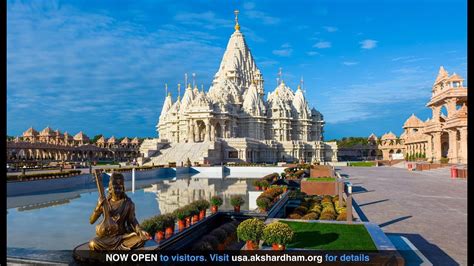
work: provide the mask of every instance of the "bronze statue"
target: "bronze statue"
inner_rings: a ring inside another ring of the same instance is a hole
[[[125,193],[124,178],[122,174],[118,173],[113,173],[110,178],[109,185],[109,191],[106,199],[105,195],[100,172],[96,170],[95,175],[99,193],[99,199],[97,205],[90,218],[90,223],[94,224],[103,213],[104,219],[96,227],[96,235],[98,236],[89,242],[89,250],[129,250],[141,247],[151,238],[148,233],[141,229],[135,215],[135,208],[134,203],[130,200]]]

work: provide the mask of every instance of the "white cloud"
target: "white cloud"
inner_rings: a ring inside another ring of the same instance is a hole
[[[292,49],[290,44],[289,43],[285,43],[281,45],[281,49],[277,49],[272,51],[273,54],[284,57],[288,57],[292,55],[293,49]]]
[[[343,64],[347,66],[357,65],[359,62],[351,61],[345,61],[341,64]]]
[[[248,10],[256,8],[255,7],[255,3],[251,2],[248,2],[244,3],[243,7]]]
[[[328,48],[332,47],[331,46],[331,42],[325,41],[321,41],[313,45],[313,47],[321,49]]]
[[[372,49],[376,47],[378,42],[379,41],[369,39],[365,39],[367,40],[364,40],[360,42],[362,50],[363,49]]]
[[[268,25],[272,25],[279,24],[281,20],[280,18],[271,16],[267,14],[264,12],[252,9],[251,10],[247,10],[244,14],[251,19],[257,20],[262,22],[263,24]]]
[[[315,51],[310,51],[306,53],[310,56],[320,55],[320,53]]]
[[[154,135],[154,129],[161,105],[164,83],[168,83],[171,91],[176,95],[176,83],[182,82],[182,76],[175,73],[197,72],[197,83],[211,80],[220,60],[219,56],[208,56],[222,54],[223,48],[212,41],[217,38],[205,31],[194,30],[190,31],[182,27],[163,25],[153,31],[149,31],[141,25],[126,21],[119,21],[107,15],[77,10],[65,4],[50,6],[42,2],[27,4],[17,2],[8,4],[7,61],[8,72],[7,87],[7,107],[8,131],[19,132],[30,126],[43,127],[47,123],[71,132],[90,128],[117,135],[124,129],[144,135]],[[136,117],[136,122],[144,126],[134,129],[129,128],[129,117]],[[113,121],[113,126],[103,121]],[[89,135],[99,133],[87,131]]]
[[[323,28],[328,32],[334,32],[338,31],[338,28],[337,27],[329,26],[324,26]]]

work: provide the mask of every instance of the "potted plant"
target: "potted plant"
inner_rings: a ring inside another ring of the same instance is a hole
[[[269,182],[265,180],[262,180],[260,183],[260,185],[263,189],[265,191],[269,186]]]
[[[218,211],[218,207],[222,205],[223,204],[223,200],[222,197],[215,195],[217,196],[213,196],[210,201],[211,205],[211,211],[212,213],[216,213]]]
[[[261,191],[262,189],[261,185],[261,181],[258,179],[253,181],[253,185],[254,185],[257,191]]]
[[[201,220],[205,218],[206,214],[206,209],[210,207],[210,203],[206,200],[205,199],[201,199],[196,201],[195,200],[195,204],[199,211],[199,220]]]
[[[237,229],[237,235],[240,240],[246,241],[246,248],[249,250],[257,250],[258,246],[259,246],[259,242],[262,236],[265,226],[264,222],[256,218],[251,218],[253,219],[248,219],[240,223]]]
[[[157,216],[156,216],[151,220],[154,222],[155,230],[154,237],[155,235],[155,241],[157,242],[162,240],[165,236],[165,232],[166,222],[163,216],[161,215]],[[152,235],[154,234],[149,234]]]
[[[149,218],[144,220],[140,223],[140,227],[145,231],[151,236],[154,236],[156,231],[155,226],[155,222],[153,218]],[[156,235],[155,238],[156,240]]]
[[[191,224],[191,218],[193,214],[193,211],[192,206],[188,205],[187,205],[183,207],[183,209],[185,217],[185,228],[188,228]]]
[[[276,221],[268,225],[263,229],[263,233],[262,238],[266,244],[272,244],[272,250],[285,250],[286,245],[292,240],[294,233],[290,226],[287,224]]]
[[[231,204],[234,208],[234,212],[240,212],[240,206],[244,204],[245,201],[241,195],[233,195],[231,198]]]
[[[172,213],[168,213],[170,214],[166,214],[162,215],[162,217],[165,229],[165,237],[168,238],[174,233],[174,229],[176,218]]]
[[[185,223],[186,213],[184,209],[185,208],[177,208],[173,213],[177,219],[178,223],[178,231],[180,232],[184,230],[185,228]]]
[[[199,215],[200,211],[197,205],[193,203],[192,202],[189,206],[192,219],[192,224],[194,224],[198,222],[199,220]]]
[[[265,197],[258,197],[256,201],[257,206],[258,206],[261,211],[266,211],[270,205],[271,204],[271,200],[269,198]]]

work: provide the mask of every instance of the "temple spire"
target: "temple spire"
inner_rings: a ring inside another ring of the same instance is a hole
[[[239,10],[235,10],[234,12],[235,16],[235,25],[234,27],[236,31],[239,31],[240,30],[240,26],[238,22],[238,18]]]
[[[168,87],[167,83],[165,83],[165,92],[167,96],[169,96]]]
[[[181,85],[182,84],[178,83],[178,98],[177,98],[179,102],[180,98],[180,89]]]

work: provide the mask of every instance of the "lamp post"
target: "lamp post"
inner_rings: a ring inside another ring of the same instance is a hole
[[[347,216],[347,221],[348,223],[352,223],[353,218],[352,217],[352,186],[351,182],[347,182],[346,184],[347,192],[347,204],[346,208]]]

